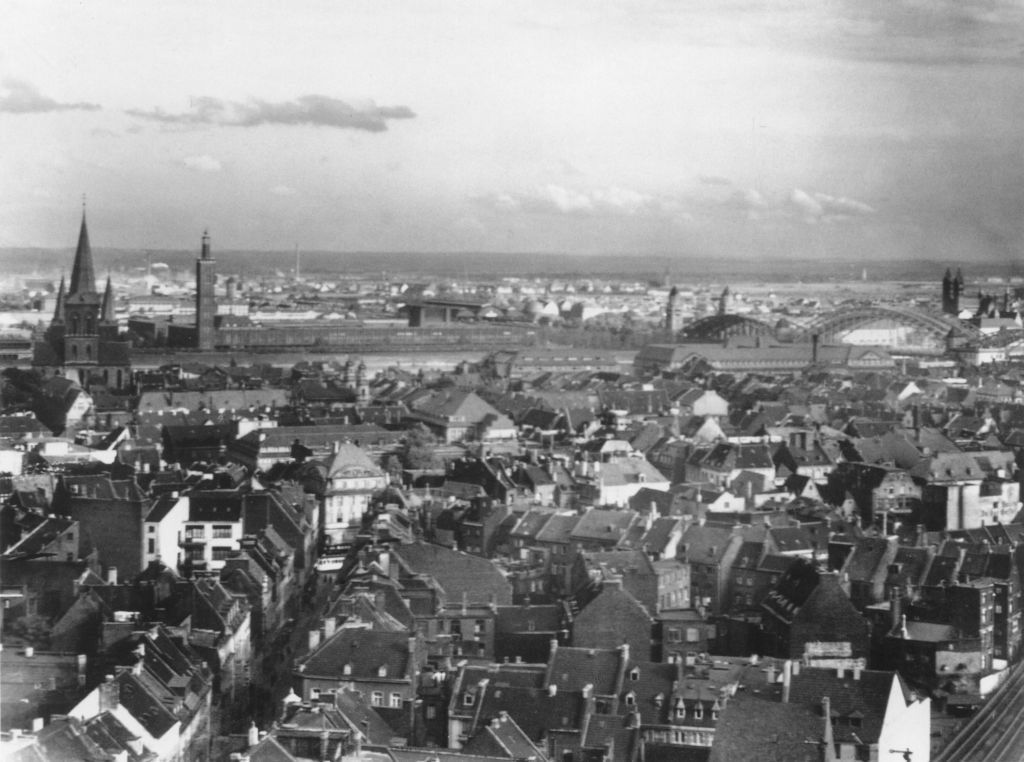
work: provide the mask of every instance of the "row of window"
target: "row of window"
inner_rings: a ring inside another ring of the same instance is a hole
[[[371,694],[371,704],[375,707],[386,707],[394,709],[401,709],[403,705],[403,698],[401,693],[393,692],[386,698],[384,691],[373,691]],[[314,688],[310,690],[310,698],[318,701],[321,697],[321,689]]]
[[[205,539],[205,531],[206,527],[203,525],[187,525],[185,529],[185,536],[187,540],[192,540]],[[232,536],[233,525],[213,525],[211,538],[216,539],[230,539]]]

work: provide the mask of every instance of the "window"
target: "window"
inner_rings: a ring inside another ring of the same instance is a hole
[[[463,706],[470,707],[474,705],[475,699],[474,694],[466,693],[463,698]]]
[[[147,533],[150,534],[154,534],[155,532],[155,526],[153,525],[148,525],[147,528]]]
[[[385,665],[381,665],[378,669],[378,676],[381,677],[386,677],[387,675],[387,666]]]
[[[343,667],[343,674],[346,675],[351,675],[352,671],[352,666],[350,663],[346,663]]]
[[[234,548],[227,546],[214,546],[212,549],[212,559],[215,561],[222,561],[231,557],[234,552]]]
[[[311,688],[310,692],[310,696],[311,700],[319,700],[321,695],[320,689],[316,688]]]
[[[700,633],[698,628],[692,628],[687,628],[686,636],[687,634],[687,642],[694,643],[700,641]]]
[[[635,681],[639,680],[640,673],[638,668],[634,667],[630,673],[630,680]]]
[[[675,712],[675,717],[678,719],[685,719],[686,715],[685,707],[681,705],[678,705]]]
[[[232,536],[232,527],[229,525],[216,525],[212,527],[212,537],[215,539],[230,539]]]
[[[155,539],[150,537],[147,541],[147,553],[151,554],[155,554]]]
[[[672,643],[677,643],[682,642],[682,633],[680,629],[672,627],[668,629],[668,641]]]
[[[185,535],[187,540],[194,540],[203,539],[205,536],[205,526],[186,526]]]
[[[425,718],[428,720],[432,720],[436,718],[436,708],[433,704],[428,704],[425,708]]]
[[[402,695],[399,693],[390,693],[390,708],[396,709],[400,709],[402,706]]]
[[[698,702],[695,706],[694,711],[694,718],[698,720],[703,719],[703,708],[702,704]]]
[[[634,706],[636,703],[636,695],[631,691],[625,695],[625,704],[628,706]]]
[[[486,624],[485,620],[475,620],[474,627],[474,634],[479,635],[484,633],[486,629]]]
[[[371,705],[380,707],[384,706],[384,693],[381,691],[373,691],[371,695]]]

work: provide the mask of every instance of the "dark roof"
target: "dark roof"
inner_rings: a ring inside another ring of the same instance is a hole
[[[547,686],[556,685],[558,693],[565,692],[579,693],[586,685],[592,685],[595,695],[615,695],[619,674],[623,666],[623,649],[599,649],[564,647],[559,646],[554,652],[549,662],[546,680]]]
[[[498,604],[510,604],[512,600],[512,588],[500,571],[487,559],[429,543],[417,542],[396,547],[394,553],[406,569],[413,574],[426,574],[435,578],[451,601],[461,601],[464,595],[469,603],[474,604],[494,602]]]
[[[381,666],[386,668],[386,678],[399,679],[406,677],[411,668],[409,635],[407,631],[387,632],[357,628],[342,628],[299,662],[299,670],[304,678],[319,677],[334,679],[352,679],[377,680]],[[350,667],[350,673],[346,676],[345,665]]]

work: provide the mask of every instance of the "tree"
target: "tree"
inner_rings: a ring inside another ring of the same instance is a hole
[[[15,636],[24,640],[26,644],[36,647],[46,647],[49,643],[51,627],[49,621],[41,616],[33,614],[23,616],[17,619],[12,623],[11,630]]]
[[[401,452],[402,465],[407,469],[416,470],[435,468],[438,464],[436,452],[437,438],[424,424],[418,423],[408,431]]]

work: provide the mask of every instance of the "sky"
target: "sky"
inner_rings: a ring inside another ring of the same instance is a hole
[[[0,247],[69,247],[76,237],[84,195],[93,247],[191,250],[209,228],[215,249],[534,252],[677,256],[689,268],[708,258],[877,260],[1012,261],[1024,254],[1024,8],[1017,0],[549,0],[539,2],[343,0],[166,0],[162,2],[5,0],[0,49]]]

